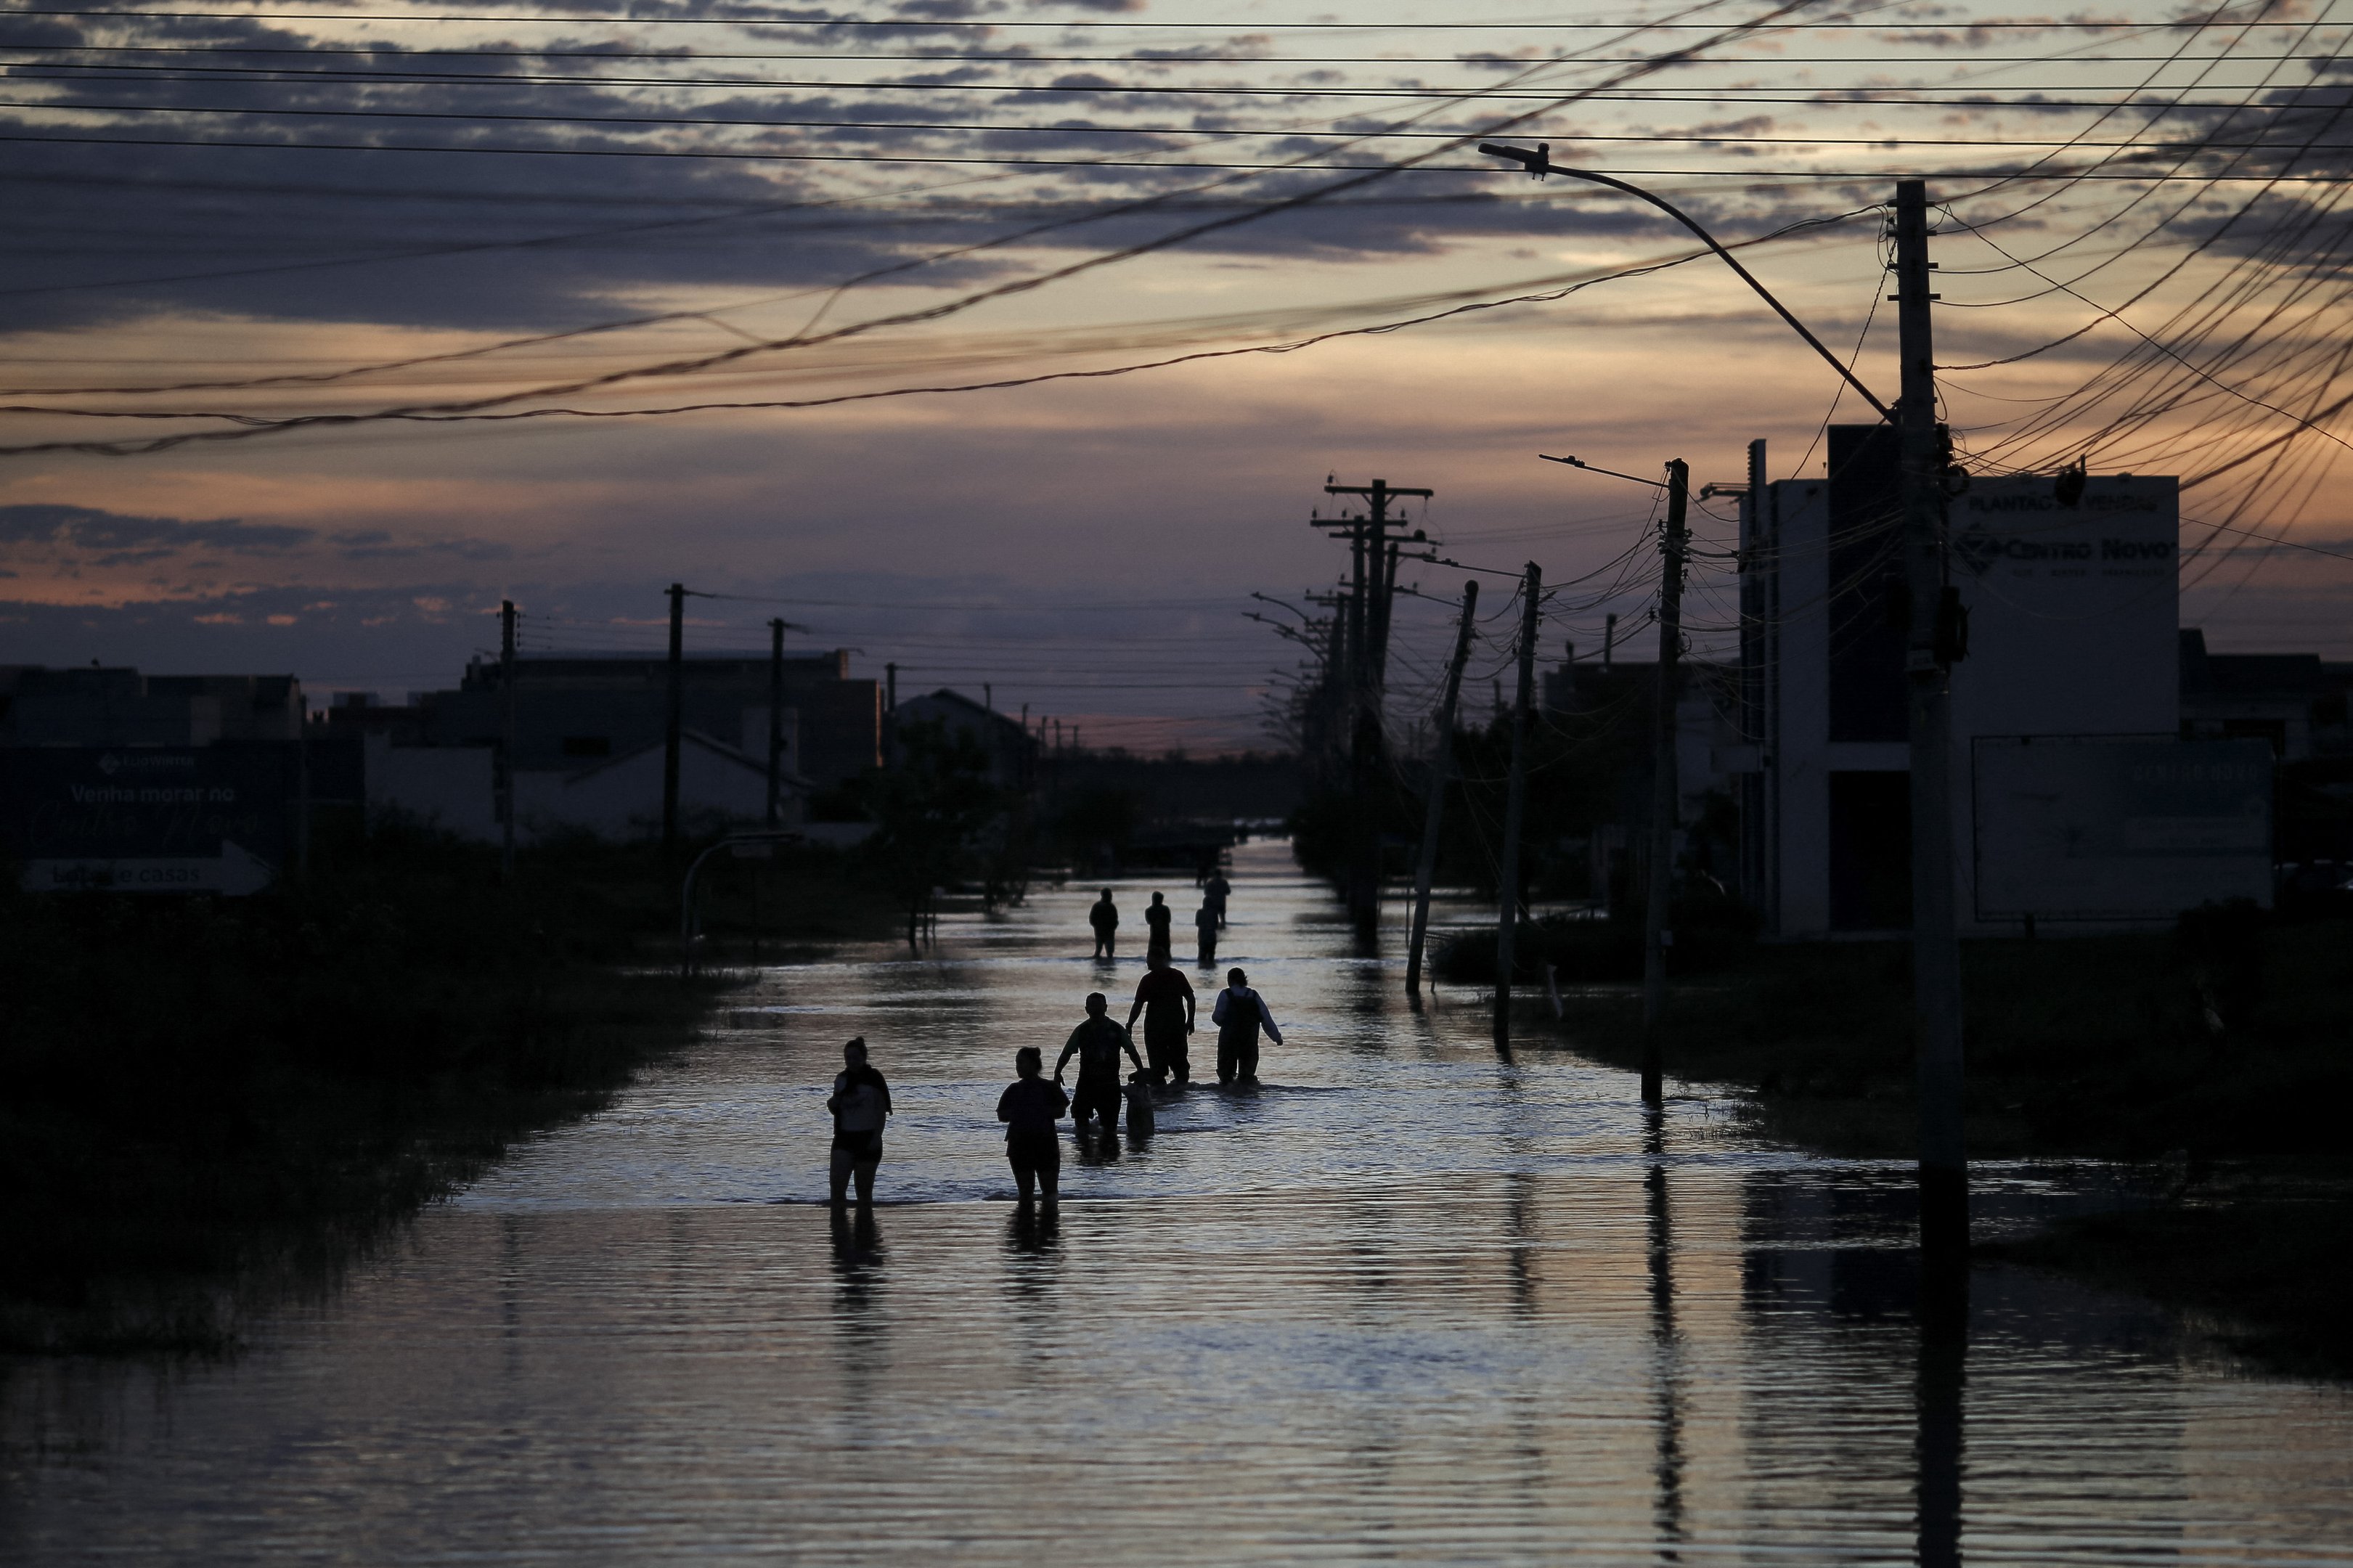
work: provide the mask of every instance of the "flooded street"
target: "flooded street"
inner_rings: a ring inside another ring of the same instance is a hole
[[[0,1378],[0,1552],[11,1563],[1452,1563],[1948,1562],[2102,1563],[2353,1563],[2353,1390],[2252,1375],[2186,1340],[2152,1307],[2003,1266],[1974,1272],[1965,1352],[1924,1345],[1916,1313],[1908,1166],[1820,1161],[1757,1142],[1702,1088],[1647,1122],[1631,1076],[1543,1045],[1498,1060],[1478,995],[1447,989],[1418,1013],[1403,998],[1401,929],[1376,959],[1354,956],[1336,906],[1274,843],[1240,848],[1221,963],[1245,966],[1283,1029],[1255,1092],[1198,1088],[1162,1105],[1155,1135],[1082,1153],[1066,1133],[1060,1220],[1018,1214],[993,1111],[1018,1045],[1057,1052],[1094,987],[1125,1017],[1155,886],[1189,919],[1196,895],[1181,878],[1119,883],[1124,956],[1115,970],[1086,962],[1088,886],[1041,891],[1003,919],[944,921],[935,958],[884,947],[759,975],[693,1047],[648,1073],[608,1113],[526,1146],[319,1304],[281,1313],[233,1364],[171,1369],[16,1363]],[[896,1100],[872,1222],[837,1221],[824,1205],[828,1081],[848,1036],[865,1034]],[[2111,1197],[2118,1178],[2094,1168],[2000,1164],[1978,1168],[1980,1236]],[[1203,999],[1194,1070],[1214,1079],[1209,977],[1187,966]]]

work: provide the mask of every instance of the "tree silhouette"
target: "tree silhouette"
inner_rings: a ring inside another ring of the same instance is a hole
[[[942,721],[909,721],[895,733],[892,765],[873,776],[868,801],[877,829],[871,849],[907,910],[907,938],[911,948],[917,946],[934,889],[964,879],[973,866],[976,839],[1004,808],[1003,794],[991,783],[988,753],[969,729],[950,730]]]

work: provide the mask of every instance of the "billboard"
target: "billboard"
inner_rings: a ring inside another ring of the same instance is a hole
[[[27,890],[250,893],[269,885],[284,860],[298,765],[294,742],[180,747],[26,747],[0,749],[0,845],[19,864]]]
[[[2245,898],[2268,905],[2272,889],[2273,753],[2266,741],[2186,741],[2141,736],[1979,736],[1972,743],[1977,915],[1978,921],[2165,921],[2207,902]]]
[[[2052,478],[1978,479],[1950,505],[1952,580],[1969,613],[1969,656],[1950,673],[1955,730],[1961,735],[2175,734],[2179,725],[2178,497],[2176,480],[2157,477],[2092,476],[2073,506],[2057,502]]]

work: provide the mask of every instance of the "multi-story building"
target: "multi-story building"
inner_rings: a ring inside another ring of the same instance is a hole
[[[1968,617],[1968,656],[1949,672],[1955,884],[1962,930],[2010,933],[2065,921],[2080,930],[2166,918],[2211,899],[2270,894],[2270,758],[2248,740],[2185,740],[2177,602],[2178,496],[2172,478],[2095,474],[2075,489],[2044,475],[1975,480],[1948,502],[1950,574]],[[1833,426],[1824,475],[1749,485],[1742,517],[1743,890],[1785,938],[1900,931],[1911,921],[1911,798],[1905,585],[1895,443],[1890,426]]]

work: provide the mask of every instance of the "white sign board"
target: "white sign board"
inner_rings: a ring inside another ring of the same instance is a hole
[[[1978,921],[2166,921],[2205,903],[2243,898],[2268,906],[2272,892],[2272,752],[2266,741],[2184,741],[2138,736],[1978,736],[1972,743],[1977,911]]]

